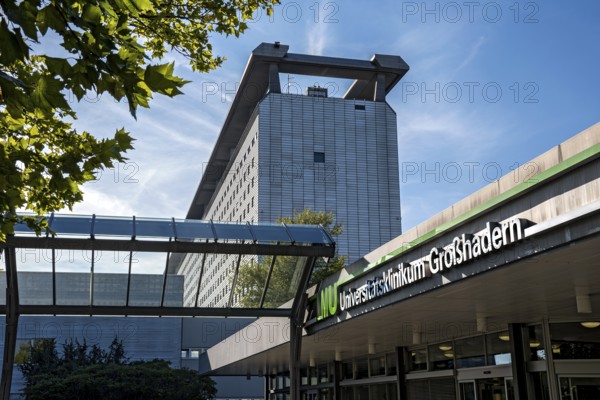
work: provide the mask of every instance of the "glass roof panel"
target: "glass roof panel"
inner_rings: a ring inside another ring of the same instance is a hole
[[[214,223],[216,233],[218,240],[238,240],[253,241],[254,239],[250,230],[247,224],[243,223]]]
[[[90,275],[92,258],[97,259],[96,253],[86,249],[80,249],[78,250],[57,250],[55,255],[56,277],[56,303],[59,305],[89,305],[90,301],[90,295],[91,277]],[[51,280],[51,277],[47,277],[46,280]]]
[[[126,306],[126,299],[128,275],[121,273],[95,273],[93,283],[93,306]]]
[[[21,238],[28,248],[17,246],[16,255],[22,304],[52,306],[53,279],[56,283],[56,306],[92,306],[137,307],[193,307],[198,293],[198,307],[225,307],[229,304],[235,308],[258,308],[264,299],[263,308],[289,309],[298,290],[301,276],[306,264],[307,257],[287,256],[292,238],[296,245],[295,253],[306,245],[322,246],[324,254],[333,250],[324,248],[333,245],[322,227],[278,224],[216,223],[206,221],[70,215],[51,215],[51,227],[59,237],[69,237],[75,241],[64,241],[54,250],[45,248],[35,249],[36,243],[34,238]],[[209,247],[198,242],[198,253],[168,253],[183,248],[195,248],[189,244],[184,247],[178,243],[153,245],[155,238],[188,241],[215,241]],[[141,243],[146,239],[144,251],[130,251],[122,245],[123,240],[109,240],[134,237]],[[258,247],[251,244],[256,241],[271,248],[266,252],[275,252],[281,247],[281,253],[275,257],[253,254]],[[228,242],[236,242],[236,248],[241,240],[249,245],[240,245],[238,254],[204,253],[208,248],[217,253],[220,249],[232,249]],[[93,249],[89,246],[91,233],[102,243]],[[313,254],[315,249],[307,249],[306,254]],[[53,253],[56,270],[53,278]],[[0,271],[0,284],[4,276]],[[200,280],[200,292],[196,289]]]
[[[243,258],[239,268],[236,284],[234,288],[234,296],[233,307],[258,308],[260,305],[260,301],[267,276],[270,263],[271,257],[266,257],[248,256]],[[230,277],[230,282],[233,280]]]
[[[93,216],[69,215],[57,215],[55,214],[51,221],[50,229],[57,234],[70,235],[68,234],[91,235],[92,220]]]
[[[56,297],[58,305],[89,305],[90,301],[90,290],[91,274],[82,272],[71,272],[67,273],[56,273]]]
[[[120,217],[101,217],[99,216],[95,218],[93,230],[94,230],[94,235],[121,236],[125,236],[129,237],[133,236],[133,221],[131,217],[126,218]]]
[[[250,226],[255,235],[258,242],[292,242],[292,240],[288,234],[285,226],[280,224],[276,225],[264,224],[258,224]]]
[[[263,305],[264,308],[279,308],[283,306],[286,308],[291,308],[292,302],[299,287],[301,276],[306,263],[307,257],[299,257],[281,256],[276,258]]]
[[[132,274],[131,277],[131,286],[129,298],[129,305],[132,306],[158,307],[160,306],[163,283],[163,275],[154,275]]]
[[[38,249],[20,248],[15,250],[15,258],[17,266],[17,272],[20,304],[27,305],[47,305],[52,304],[52,281],[51,277],[52,267],[52,249]],[[4,275],[4,270],[1,274]]]
[[[175,238],[175,232],[173,226],[172,220],[168,219],[161,220],[153,219],[136,218],[135,229],[135,233],[136,237]]]
[[[183,307],[184,285],[184,277],[180,275],[176,275],[168,274],[165,283],[165,292],[163,302],[164,307]]]
[[[94,258],[93,303],[96,306],[124,306],[126,303],[126,293],[129,264],[129,252],[121,251],[94,251]]]
[[[31,229],[25,224],[15,224],[14,229],[15,233],[22,234],[31,234],[35,235],[35,231]],[[34,216],[34,214],[26,213],[21,213],[18,215],[29,216]]]
[[[330,246],[334,244],[330,239],[322,227],[313,225],[250,224],[246,223],[216,222],[197,220],[183,220],[122,217],[91,216],[66,214],[60,215],[55,214],[48,217],[50,222],[50,228],[58,235],[70,236],[79,235],[88,236],[92,234],[99,236],[151,238],[194,240],[194,239],[213,240],[220,242],[233,241],[257,241],[264,244],[277,242],[284,243],[294,242],[300,244],[313,244]],[[31,230],[22,223],[14,227],[17,234],[31,234]]]
[[[210,222],[198,220],[175,220],[175,226],[178,239],[205,239],[214,240],[214,235],[212,227]]]
[[[203,254],[186,254],[192,257],[186,269],[186,276],[169,273],[165,276],[164,271],[168,253],[131,252],[131,274],[130,276],[130,253],[122,251],[57,250],[55,255],[56,263],[56,306],[89,306],[91,301],[94,306],[137,307],[171,307],[194,307],[197,289],[187,290],[188,285],[198,285]],[[198,303],[198,307],[227,307],[231,295],[232,308],[259,308],[264,295],[264,308],[274,308],[289,309],[298,289],[301,276],[307,257],[281,256],[276,257],[268,286],[267,281],[273,258],[269,256],[212,254],[207,256]],[[22,305],[52,305],[52,256],[50,252],[47,258],[33,270],[24,263],[18,263],[19,283]],[[28,259],[35,260],[36,255],[41,254],[39,249],[25,249]],[[233,284],[237,262],[241,258],[235,288]],[[4,272],[0,271],[0,284],[5,278]],[[219,272],[212,275],[206,271],[213,269]],[[17,255],[18,262],[23,257]],[[94,266],[92,274],[92,258]],[[184,293],[189,297],[184,299]]]
[[[311,225],[287,225],[287,228],[295,242],[318,244],[323,244],[330,245],[331,241],[324,231],[323,228]]]

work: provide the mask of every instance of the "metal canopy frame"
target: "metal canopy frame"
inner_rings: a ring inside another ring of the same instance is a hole
[[[6,315],[4,347],[0,393],[1,399],[9,399],[11,387],[17,338],[19,315],[173,316],[178,317],[216,316],[231,317],[289,317],[296,327],[305,304],[304,297],[315,260],[320,257],[332,257],[335,253],[335,243],[323,227],[302,225],[231,223],[191,220],[127,218],[115,217],[59,215],[51,214],[48,218],[50,229],[42,236],[37,236],[25,225],[16,225],[15,234],[8,237],[5,243],[0,243],[0,249],[4,255],[6,271],[6,305],[0,305],[0,313]],[[234,281],[235,285],[243,255],[274,256],[260,301],[260,308],[232,308],[234,285],[231,291],[226,307],[198,307],[199,288],[195,296],[195,307],[173,307],[165,304],[170,256],[183,253],[203,254],[198,281],[202,282],[205,271],[206,258],[208,254],[220,254],[237,255]],[[62,305],[57,303],[56,262],[56,250],[68,250],[115,251],[128,251],[128,263],[125,305],[109,306],[94,305],[94,283],[95,271],[94,256],[90,261],[90,286],[89,305]],[[51,249],[52,296],[50,305],[20,305],[16,251],[20,248]],[[132,284],[132,254],[136,252],[167,253],[163,275],[159,306],[147,306],[131,305],[130,300]],[[274,261],[279,256],[295,256],[304,258],[299,285],[291,308],[263,308],[264,296],[269,284]],[[300,337],[293,341],[297,354]]]

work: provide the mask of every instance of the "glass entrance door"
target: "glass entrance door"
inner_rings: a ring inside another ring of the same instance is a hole
[[[514,395],[512,387],[512,378],[505,378],[499,377],[497,378],[492,378],[480,379],[469,381],[459,381],[460,399],[463,400],[514,400]],[[576,399],[563,399],[561,400],[574,400]]]
[[[480,379],[476,381],[477,383],[478,400],[507,400],[506,389],[505,385],[504,378],[490,378],[488,379]]]
[[[475,381],[461,381],[463,382],[459,382],[460,398],[462,400],[477,400],[476,389],[476,385]]]
[[[560,383],[561,400],[595,400],[600,399],[600,377],[560,377],[559,381]]]

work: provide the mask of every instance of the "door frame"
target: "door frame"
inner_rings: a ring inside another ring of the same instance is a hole
[[[463,393],[461,389],[461,384],[467,383],[471,383],[473,386],[473,388],[474,400],[478,400],[479,395],[478,397],[477,383],[475,379],[469,380],[462,380],[458,381],[458,392],[460,400],[465,400],[463,397]]]
[[[568,379],[579,378],[595,378],[600,380],[600,374],[594,373],[592,374],[557,374],[556,379],[557,377],[557,381],[559,393],[559,398],[562,399],[561,383],[561,379],[564,378]],[[569,385],[569,394],[571,399],[573,399],[573,393],[571,389],[572,387],[573,386]]]

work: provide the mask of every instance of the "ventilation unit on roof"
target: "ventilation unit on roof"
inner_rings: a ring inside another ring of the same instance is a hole
[[[312,86],[307,88],[307,96],[316,97],[328,97],[328,92],[327,88],[323,87]]]

